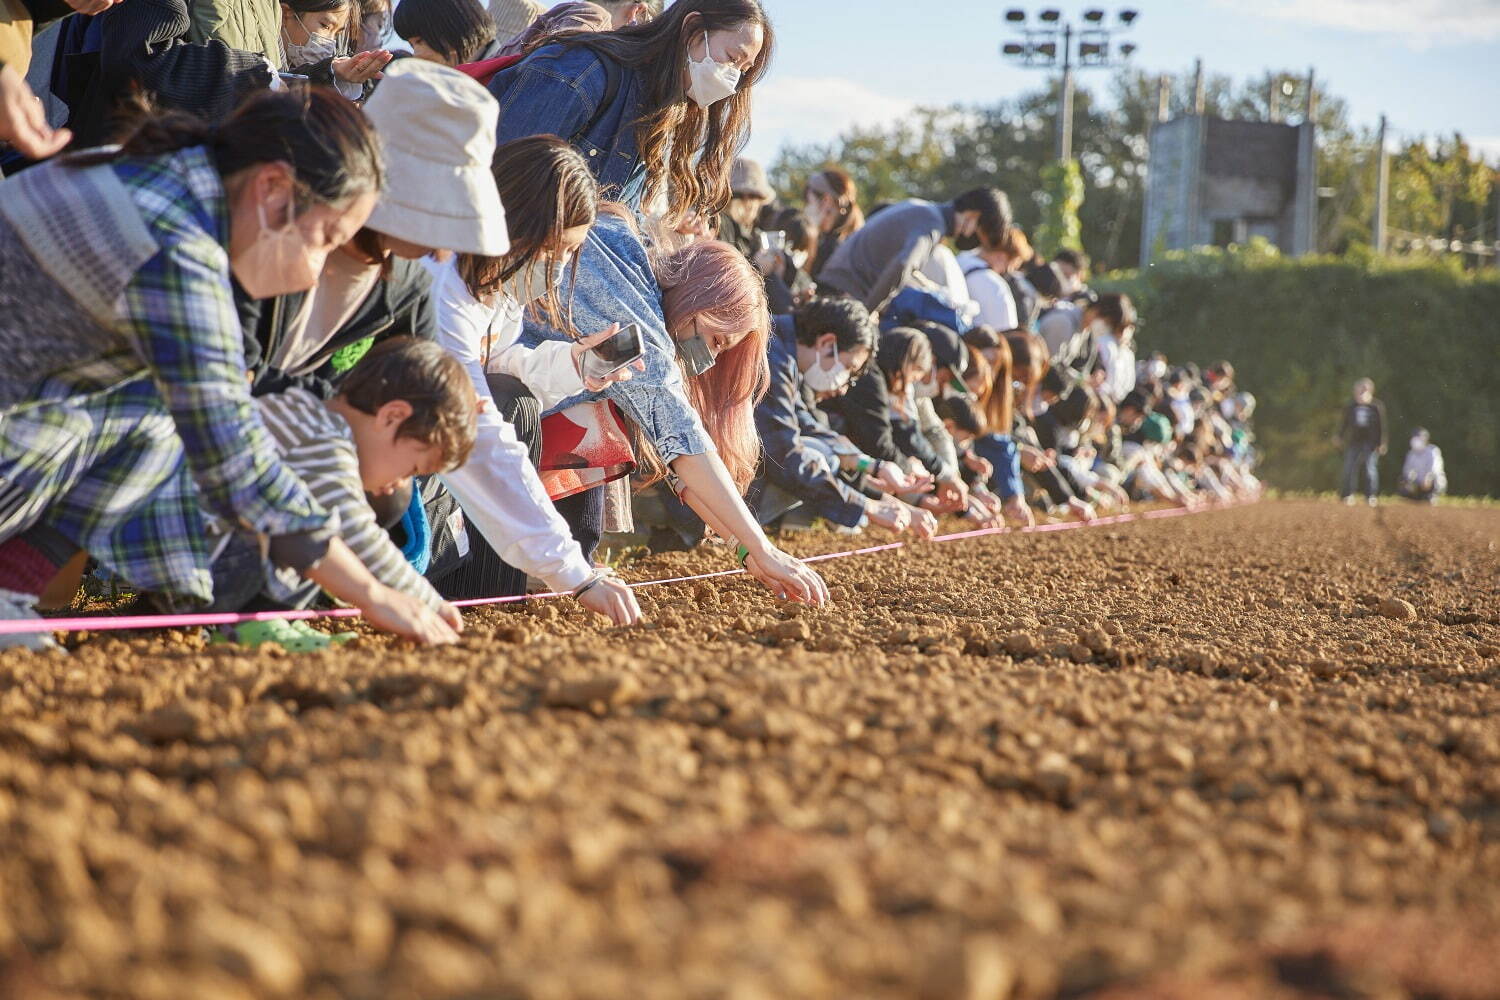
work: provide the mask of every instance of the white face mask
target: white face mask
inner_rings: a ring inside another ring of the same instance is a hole
[[[293,43],[283,35],[282,44],[286,59],[286,67],[293,68],[307,66],[336,56],[338,51],[337,40],[332,36],[315,33],[302,24],[308,35],[306,42],[299,44]]]
[[[1092,323],[1090,329],[1095,336],[1114,336],[1114,332],[1111,326],[1105,321],[1101,319],[1095,319]]]
[[[704,31],[705,53],[703,60],[694,60],[689,54],[688,65],[690,81],[687,91],[688,96],[704,109],[734,94],[737,90],[741,75],[739,68],[731,63],[721,63],[714,59],[710,50],[708,32]]]
[[[791,256],[792,262],[795,268],[799,270],[803,270],[808,262],[808,253],[805,251],[792,251]]]
[[[543,268],[534,260],[532,263],[504,282],[505,293],[520,305],[525,306],[546,296],[551,289],[561,287],[565,279],[567,261],[557,261],[548,268]]]
[[[913,391],[916,398],[936,398],[939,394],[939,386],[934,372],[930,372],[923,380],[914,384]]]
[[[1427,437],[1420,435],[1411,437],[1410,446],[1412,450],[1419,451],[1425,449],[1429,443]]]
[[[815,230],[819,230],[825,220],[825,212],[823,203],[816,196],[809,196],[806,201],[804,215],[811,227]]]
[[[268,226],[264,204],[257,206],[260,229],[254,243],[237,257],[231,257],[230,264],[233,275],[248,295],[257,300],[307,290],[316,285],[326,258],[326,251],[310,251],[302,233],[295,223],[295,212],[289,208],[286,224],[277,230]]]
[[[803,373],[805,383],[815,393],[837,393],[844,389],[850,380],[851,372],[842,362],[835,346],[828,357],[816,360],[810,368]],[[824,367],[826,361],[830,366]]]

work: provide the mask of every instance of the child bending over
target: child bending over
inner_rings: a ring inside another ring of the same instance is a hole
[[[343,378],[338,396],[326,402],[299,388],[255,398],[260,416],[287,465],[300,476],[319,505],[338,518],[338,534],[380,584],[421,600],[456,630],[461,628],[461,617],[412,566],[379,523],[365,493],[380,497],[405,488],[413,478],[452,470],[464,464],[476,441],[477,403],[474,389],[461,364],[435,343],[402,337],[379,343]],[[279,604],[305,607],[317,594],[318,586],[281,571],[272,582],[259,570],[260,556],[251,540],[233,535],[213,564],[216,610],[234,610]],[[230,633],[234,640],[250,644],[271,640],[298,651],[326,646],[334,640],[301,622],[251,622]]]

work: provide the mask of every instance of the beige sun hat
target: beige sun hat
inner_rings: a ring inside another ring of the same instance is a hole
[[[776,193],[769,183],[764,168],[758,161],[741,157],[733,162],[731,172],[731,193],[736,196],[755,196],[767,201],[775,201]]]
[[[496,40],[503,44],[508,43],[527,29],[535,19],[547,10],[550,5],[533,0],[490,0],[487,8],[495,27]]]
[[[493,256],[506,254],[510,245],[503,207],[489,166],[495,151],[499,106],[483,85],[462,73],[416,57],[393,61],[363,109],[383,144],[386,170],[385,186],[366,225],[377,232],[436,249]]]

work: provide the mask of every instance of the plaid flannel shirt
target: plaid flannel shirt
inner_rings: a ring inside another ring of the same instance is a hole
[[[120,160],[112,167],[160,249],[135,272],[122,294],[114,343],[82,335],[73,362],[41,379],[25,401],[13,401],[0,417],[0,539],[45,519],[135,586],[206,600],[212,595],[203,518],[268,538],[302,535],[325,540],[337,528],[293,471],[283,463],[250,398],[239,322],[232,298],[227,253],[228,215],[221,179],[205,148],[190,148],[162,157]],[[26,338],[63,339],[74,335],[67,325],[36,323],[36,299],[67,291],[55,284],[35,289],[29,309],[13,289],[22,317],[7,323],[4,288],[0,286],[0,350],[24,351]],[[176,488],[172,480],[184,460],[198,490]],[[6,255],[26,253],[14,240],[2,246]],[[17,269],[33,263],[16,256]],[[33,169],[68,169],[50,164]]]

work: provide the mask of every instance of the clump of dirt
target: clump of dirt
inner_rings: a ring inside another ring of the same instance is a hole
[[[248,652],[171,635],[89,638],[66,657],[0,654],[0,996],[714,998],[1494,996],[1500,961],[1500,511],[1269,503],[1197,517],[1048,535],[995,537],[819,564],[838,602],[826,610],[784,607],[743,576],[641,590],[649,625],[607,629],[565,600],[475,613],[459,647],[431,652],[367,634],[348,647],[302,656]],[[650,557],[627,567],[638,580],[727,569],[730,552],[702,550]],[[803,554],[846,547],[846,540],[812,533],[787,543]]]

